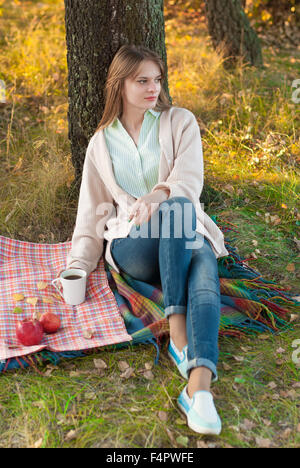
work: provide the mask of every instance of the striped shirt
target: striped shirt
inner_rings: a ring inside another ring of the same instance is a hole
[[[144,119],[141,127],[137,146],[118,118],[112,123],[104,129],[104,133],[107,147],[111,158],[114,173],[117,184],[128,193],[137,198],[149,193],[158,182],[159,166],[161,151],[159,140],[159,125],[161,112],[148,109],[144,114]]]

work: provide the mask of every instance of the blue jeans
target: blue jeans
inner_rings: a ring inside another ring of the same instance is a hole
[[[202,234],[196,232],[196,213],[193,203],[186,197],[172,197],[161,203],[148,222],[141,224],[139,229],[135,224],[127,237],[114,239],[111,246],[111,253],[114,260],[120,269],[134,278],[152,284],[161,284],[164,301],[165,317],[175,314],[185,314],[188,345],[188,374],[190,369],[201,366],[209,368],[213,374],[213,378],[217,378],[218,344],[218,338],[221,304],[217,260],[209,242]]]

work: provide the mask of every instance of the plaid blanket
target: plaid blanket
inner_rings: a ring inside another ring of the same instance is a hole
[[[160,346],[169,335],[168,321],[164,317],[164,303],[160,284],[152,285],[135,279],[124,273],[118,274],[102,257],[96,269],[90,274],[87,287],[86,302],[77,306],[67,305],[54,290],[51,281],[59,270],[65,267],[67,253],[71,247],[71,242],[55,244],[40,244],[15,240],[0,236],[0,373],[8,369],[32,365],[38,370],[37,363],[48,361],[58,363],[61,358],[72,358],[96,351],[99,347],[112,350],[142,343],[154,344],[156,351],[155,365],[158,363]],[[288,320],[290,312],[295,312],[300,303],[289,294],[286,289],[264,278],[247,264],[247,259],[239,257],[232,241],[225,236],[225,246],[231,254],[218,260],[221,295],[221,318],[219,334],[236,337],[264,332],[277,333],[292,327]],[[54,335],[45,335],[41,345],[26,347],[18,344],[15,335],[16,321],[32,316],[35,310],[42,313],[50,310],[58,314],[62,321],[62,328]],[[235,226],[224,219],[220,225],[215,215],[211,217],[224,233],[231,231],[238,232]]]

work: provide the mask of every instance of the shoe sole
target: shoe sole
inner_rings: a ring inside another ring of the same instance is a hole
[[[223,428],[217,429],[213,429],[197,425],[189,420],[188,416],[185,409],[184,408],[178,400],[177,402],[178,406],[186,418],[188,427],[189,427],[194,431],[201,434],[210,435],[218,435],[221,433],[221,429]]]

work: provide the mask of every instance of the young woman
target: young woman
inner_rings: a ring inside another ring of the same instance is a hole
[[[196,432],[207,434],[220,434],[221,422],[216,410],[210,388],[211,380],[217,381],[218,337],[220,314],[220,286],[216,259],[229,254],[225,247],[223,233],[201,207],[200,198],[203,186],[203,161],[200,131],[195,116],[188,109],[171,106],[162,85],[165,75],[164,63],[158,54],[143,46],[125,45],[118,50],[109,68],[105,90],[105,106],[102,118],[88,145],[82,176],[76,223],[72,239],[72,247],[67,259],[67,268],[84,268],[88,274],[96,268],[104,249],[104,238],[107,242],[104,258],[119,272],[123,271],[137,279],[162,286],[166,316],[169,322],[170,333],[169,356],[176,364],[181,375],[189,381],[178,397],[178,405],[187,417],[188,426]]]

